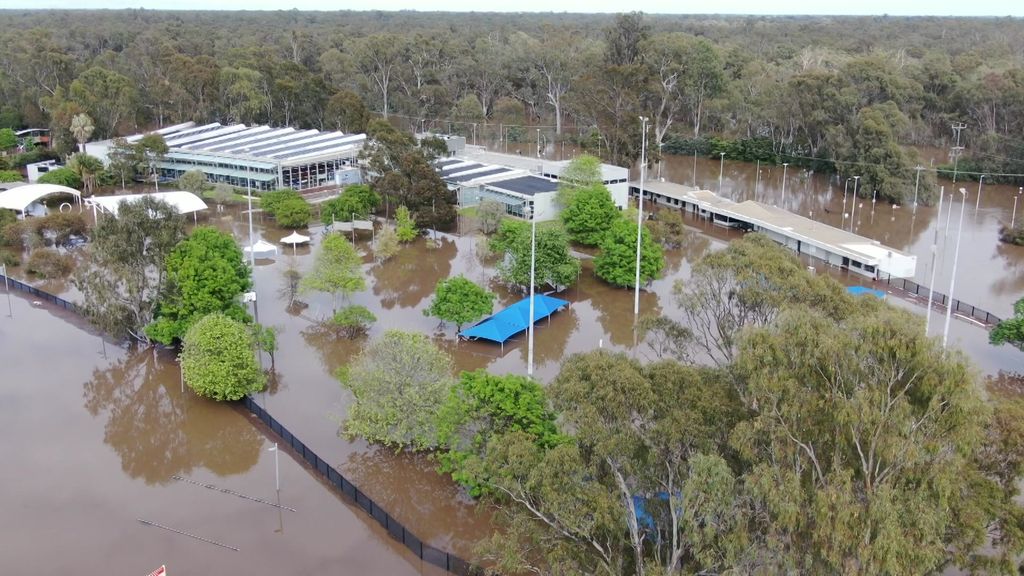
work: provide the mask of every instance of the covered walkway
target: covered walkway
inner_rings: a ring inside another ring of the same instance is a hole
[[[199,197],[191,192],[183,191],[171,191],[142,194],[134,194],[110,196],[96,196],[86,199],[86,204],[92,206],[95,214],[97,208],[116,217],[122,203],[132,203],[140,200],[145,197],[151,197],[169,204],[180,214],[195,213],[208,208],[207,204]]]
[[[503,345],[505,341],[517,334],[528,329],[529,325],[530,298],[526,298],[459,333],[460,337],[468,339],[483,339],[493,341]],[[534,323],[541,319],[548,317],[568,305],[568,301],[559,299],[544,295],[534,295]]]
[[[73,188],[52,184],[25,184],[0,192],[0,208],[13,210],[24,214],[30,206],[46,196],[65,194],[73,196],[77,202],[81,203],[81,193]]]

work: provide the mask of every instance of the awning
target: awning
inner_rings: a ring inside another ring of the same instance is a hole
[[[2,208],[24,212],[28,206],[46,196],[57,194],[69,194],[80,200],[82,194],[73,188],[52,184],[28,184],[0,192],[0,208]]]
[[[463,331],[459,335],[468,339],[485,339],[500,343],[504,342],[516,334],[529,328],[529,318],[530,298],[525,298],[475,325]],[[569,304],[567,301],[544,295],[534,295],[534,324],[539,320],[547,317]]]
[[[86,204],[98,207],[107,212],[117,216],[119,208],[122,202],[135,202],[145,197],[151,197],[167,203],[174,207],[179,214],[191,213],[207,209],[207,205],[201,198],[190,192],[184,191],[171,191],[169,192],[159,192],[148,194],[137,194],[110,196],[96,196],[86,199]]]

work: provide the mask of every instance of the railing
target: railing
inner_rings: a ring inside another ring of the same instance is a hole
[[[477,576],[486,573],[481,567],[474,565],[455,555],[444,551],[425,543],[395,519],[326,461],[322,459],[250,397],[246,397],[243,401],[244,406],[267,426],[313,468],[317,473],[369,515],[388,532],[389,536],[401,543],[417,557],[430,564],[460,576]],[[6,281],[11,289],[22,291],[70,311],[81,314],[77,305],[68,301],[15,279],[0,275],[0,283]]]
[[[484,570],[478,566],[471,564],[459,557],[425,543],[402,525],[328,463],[322,459],[274,418],[251,397],[247,397],[242,401],[246,408],[257,417],[288,445],[315,470],[333,486],[367,513],[385,529],[391,537],[401,543],[416,556],[426,562],[460,576],[472,576],[484,574]]]
[[[1001,318],[989,312],[953,298],[953,312],[977,321],[987,326],[993,326],[1001,321]],[[899,278],[888,278],[887,284],[912,295],[927,298],[928,288],[910,280]],[[932,292],[932,302],[943,307],[948,306],[949,298],[945,295],[938,292]]]

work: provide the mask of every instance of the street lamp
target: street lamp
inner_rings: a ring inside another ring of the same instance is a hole
[[[847,206],[848,191],[848,187],[849,181],[854,178],[850,177],[845,180],[844,187],[844,191],[843,214],[844,220],[847,216],[846,208]]]
[[[985,177],[985,175],[981,175],[979,178],[978,194],[976,200],[976,212],[980,206],[980,200],[982,189],[983,180]]]
[[[785,208],[785,203],[786,181],[786,176],[788,168],[788,163],[783,163],[784,169],[782,180],[782,194],[781,203],[784,210]]]
[[[938,249],[939,235],[939,220],[941,213],[944,197],[944,186],[940,186],[940,200],[937,215],[933,243],[931,247],[932,256],[931,261],[931,279],[929,284],[929,288],[926,312],[926,321],[925,336],[927,337],[929,333],[936,271],[936,261]]]
[[[954,259],[947,305],[947,310],[944,329],[942,343],[944,349],[947,345],[949,328],[951,320],[954,298],[956,275],[962,232],[963,218],[967,192],[965,188],[960,188],[960,192],[962,196],[960,220],[959,221],[957,241],[954,253]]]
[[[254,247],[253,239],[252,200],[250,163],[247,158],[246,166],[247,182],[248,218],[249,246],[250,260],[250,264],[253,269],[255,269]],[[249,155],[249,150],[248,148],[244,150],[248,158]]]
[[[276,491],[279,492],[280,488],[279,474],[278,443],[275,442],[273,446],[267,450],[273,452],[274,452],[275,464],[275,481]]]
[[[725,152],[720,152],[720,172],[719,181],[718,194],[721,195],[722,193],[723,176],[724,170],[724,158]]]
[[[756,168],[755,187],[753,195],[753,199],[756,200],[758,196],[759,183],[760,177],[760,161],[758,158]]]
[[[1011,231],[1014,227],[1015,219],[1015,214],[1018,200],[1024,191],[1024,187],[1020,187],[1018,193],[1014,198],[1013,212],[1011,218],[1011,227],[1010,225]]]
[[[640,175],[640,184],[638,198],[637,234],[636,257],[635,287],[634,310],[634,314],[635,320],[639,318],[639,296],[641,272],[641,246],[642,236],[643,214],[644,183],[646,164],[646,150],[647,134],[646,129],[648,121],[648,117],[640,117],[642,125],[642,141]]]
[[[536,232],[536,214],[532,205],[525,205],[524,212],[531,221],[531,248],[530,271],[529,302],[528,345],[528,361],[527,374],[532,377],[534,366],[534,328],[535,306],[534,298],[535,286],[535,254]]]
[[[537,158],[541,157],[540,133],[540,128],[536,128],[537,138]]]
[[[858,199],[858,193],[859,181],[860,175],[853,177],[855,181],[854,196],[853,201],[853,205],[851,209],[851,224],[850,231],[853,232],[855,212],[856,210]]]
[[[918,204],[918,195],[920,178],[920,174],[923,167],[919,165],[916,168],[917,173],[916,177],[914,203],[913,212],[916,216],[916,211]]]

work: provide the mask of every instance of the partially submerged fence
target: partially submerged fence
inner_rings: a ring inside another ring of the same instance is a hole
[[[952,301],[953,305],[953,313],[969,318],[988,326],[993,326],[1001,321],[1001,318],[987,311],[954,298]],[[889,278],[886,283],[913,296],[918,296],[927,299],[928,295],[928,288],[910,280],[899,278]],[[933,291],[932,302],[942,307],[948,306],[949,300],[948,296]]]
[[[321,458],[272,416],[250,396],[243,399],[243,405],[266,425],[314,469],[333,486],[366,512],[385,529],[392,538],[401,543],[419,558],[430,564],[461,576],[480,575],[485,573],[482,569],[453,554],[444,551],[425,543],[395,519],[326,461]]]
[[[483,569],[455,555],[427,544],[395,519],[326,461],[321,458],[272,416],[250,396],[243,399],[244,406],[289,446],[321,476],[383,527],[391,537],[402,544],[421,560],[459,576],[477,576],[486,573]],[[0,283],[4,283],[12,289],[21,291],[75,313],[81,313],[77,305],[18,280],[0,275]]]

